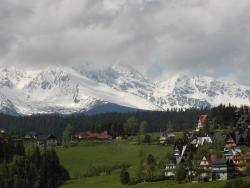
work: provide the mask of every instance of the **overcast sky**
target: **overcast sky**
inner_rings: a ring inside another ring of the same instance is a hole
[[[105,66],[120,62],[139,68],[150,77],[165,76],[180,72],[203,74],[231,79],[250,86],[250,1],[246,0],[0,0],[0,64],[27,66],[45,66],[57,64],[66,65],[88,62],[101,66]]]

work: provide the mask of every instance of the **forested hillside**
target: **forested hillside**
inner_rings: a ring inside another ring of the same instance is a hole
[[[24,134],[30,131],[34,131],[44,133],[53,133],[60,137],[66,125],[70,124],[74,131],[87,131],[85,130],[99,131],[106,130],[110,132],[113,131],[117,132],[119,134],[123,134],[123,126],[129,117],[135,117],[138,123],[145,121],[148,123],[148,128],[147,132],[154,132],[166,129],[166,124],[170,124],[174,131],[178,131],[196,126],[198,120],[198,116],[202,114],[209,114],[210,119],[221,126],[227,126],[231,123],[235,124],[237,120],[240,115],[249,111],[249,107],[243,107],[239,108],[231,106],[225,106],[221,105],[221,106],[215,108],[209,109],[190,109],[185,111],[181,110],[173,110],[164,112],[146,111],[142,111],[126,113],[110,113],[94,115],[85,115],[77,114],[69,116],[51,115],[22,116],[12,116],[1,114],[0,117],[0,128],[4,129],[9,132],[18,133]]]

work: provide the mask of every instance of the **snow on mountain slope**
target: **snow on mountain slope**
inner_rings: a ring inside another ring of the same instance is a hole
[[[31,72],[36,73],[29,77],[29,71],[22,73],[24,74],[16,79],[17,71],[12,71],[12,74],[5,74],[1,77],[0,83],[2,83],[0,89],[4,96],[8,96],[8,100],[12,102],[17,112],[21,114],[52,113],[61,113],[65,114],[86,111],[99,104],[113,103],[133,108],[156,110],[160,109],[146,100],[137,96],[124,92],[119,91],[109,87],[108,85],[91,80],[88,78],[83,76],[74,70],[67,68],[56,68],[52,67],[45,70]],[[22,81],[22,77],[26,84],[24,85]],[[11,71],[4,69],[6,73]],[[10,77],[13,75],[14,78]]]
[[[92,80],[105,84],[115,89],[123,92],[127,92],[148,99],[146,100],[150,100],[150,96],[152,95],[155,88],[155,84],[153,83],[147,78],[139,72],[131,67],[127,66],[128,65],[125,66],[119,63],[118,63],[110,67],[106,68],[102,70],[98,70],[94,69],[89,66],[80,66],[74,67],[76,71],[77,71],[82,75],[87,77]]]
[[[237,106],[244,105],[250,105],[250,97],[249,93],[250,87],[242,86],[232,82],[222,81],[218,80],[205,76],[193,76],[181,75],[177,75],[164,82],[160,82],[157,88],[155,96],[166,99],[167,103],[163,104],[163,108],[175,107],[178,108],[185,107],[183,108],[198,107],[204,107],[209,106],[207,107],[217,106],[220,104],[232,104]]]
[[[72,68],[64,67],[50,67],[40,70],[19,70],[14,67],[8,68],[0,68],[0,112],[12,114],[26,114],[24,115],[47,113],[56,113],[67,114],[79,112],[86,112],[94,108],[96,109],[100,106],[111,104],[127,107],[133,109],[156,110],[164,110],[172,108],[187,108],[196,107],[198,108],[216,106],[220,104],[246,105],[250,104],[250,88],[235,83],[217,80],[206,76],[198,76],[176,75],[168,80],[155,82],[152,81],[131,67],[116,64],[114,66],[102,69],[97,69],[87,65],[76,66]]]

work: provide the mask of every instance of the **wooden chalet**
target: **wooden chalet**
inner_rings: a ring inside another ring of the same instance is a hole
[[[204,156],[200,162],[198,168],[200,178],[199,176],[199,178],[203,180],[211,180],[212,176],[211,177],[212,173],[212,167],[213,163],[216,159],[216,156],[212,155],[206,155],[208,156]]]

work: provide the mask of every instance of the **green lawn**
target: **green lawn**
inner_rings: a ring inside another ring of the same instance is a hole
[[[67,148],[60,147],[57,150],[58,155],[63,166],[69,171],[72,178],[77,178],[82,177],[89,165],[91,164],[95,166],[110,166],[115,164],[128,163],[133,166],[139,163],[139,155],[141,147],[142,147],[145,154],[153,154],[156,158],[160,159],[165,157],[170,151],[171,153],[172,148],[162,146],[154,145],[143,145],[143,146],[132,144],[126,143],[122,141],[121,142],[101,143],[81,143],[76,146]]]

